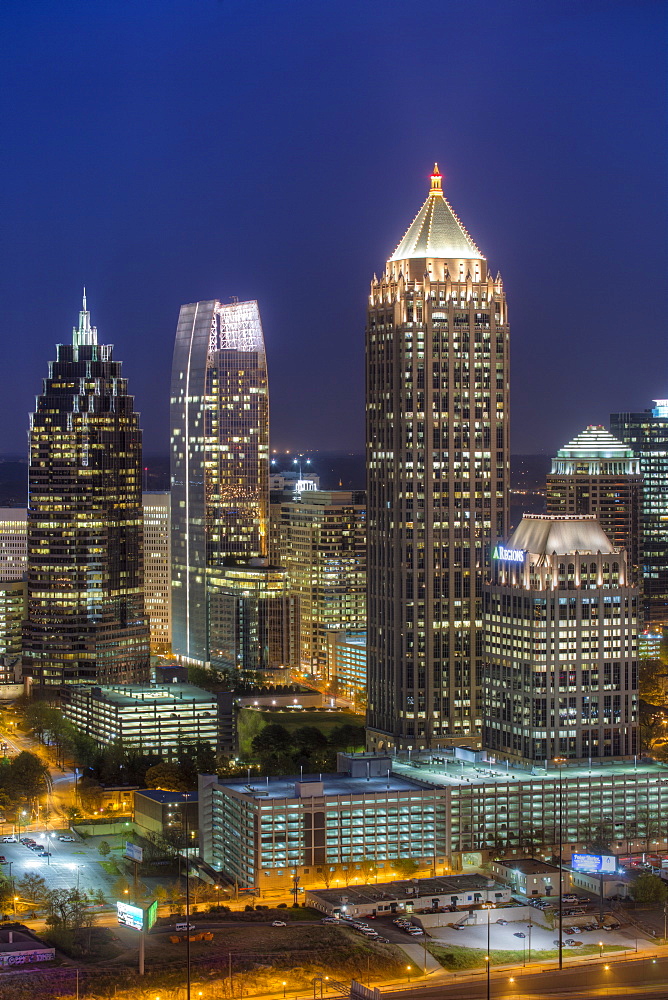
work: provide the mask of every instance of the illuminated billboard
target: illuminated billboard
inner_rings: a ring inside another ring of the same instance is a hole
[[[127,859],[139,863],[143,862],[143,849],[132,843],[126,841],[124,854]]]
[[[591,854],[579,854],[573,853],[571,860],[571,866],[574,871],[597,874],[614,873],[616,870],[616,857],[611,855]]]
[[[141,931],[144,927],[144,909],[124,902],[117,901],[117,919],[118,923]]]

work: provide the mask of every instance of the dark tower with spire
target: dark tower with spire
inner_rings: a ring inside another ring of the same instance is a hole
[[[492,278],[485,259],[443,195],[441,174],[435,166],[427,199],[379,279],[374,278],[369,295],[366,356],[368,527],[367,613],[368,617],[368,740],[371,749],[438,747],[479,737],[481,726],[482,583],[490,567],[490,546],[507,531],[509,472],[509,332],[506,302],[501,277]]]
[[[98,344],[96,328],[91,326],[84,289],[83,306],[70,345],[59,345],[31,417],[28,525],[28,615],[24,627],[24,672],[42,687],[79,683],[126,683],[146,681],[149,669],[149,633],[144,607],[143,574],[143,519],[141,485],[141,432],[137,413],[111,346]]]

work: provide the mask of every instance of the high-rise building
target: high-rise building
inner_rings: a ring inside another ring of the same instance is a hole
[[[325,678],[327,674],[328,636],[332,631],[364,629],[366,622],[366,507],[364,491],[341,491],[310,490],[302,492],[301,499],[282,504],[279,531],[279,564],[288,571],[291,592],[298,602],[298,635],[297,664],[302,670]]]
[[[158,654],[169,654],[171,650],[171,540],[170,517],[170,493],[166,491],[160,492],[143,492],[142,499],[144,518],[144,579],[146,612],[149,620],[151,649]]]
[[[645,624],[654,626],[668,624],[668,487],[668,400],[656,400],[653,408],[644,412],[611,414],[611,432],[631,448],[639,461],[642,480],[642,495],[640,525],[642,560],[643,620]]]
[[[25,508],[0,508],[0,581],[11,581],[20,580],[25,576],[27,569],[27,512]]]
[[[481,608],[482,581],[489,565],[491,543],[507,533],[509,477],[509,327],[502,277],[492,278],[485,259],[443,195],[441,174],[435,167],[428,197],[380,277],[371,282],[367,331],[368,621],[368,735],[371,748],[437,746],[479,735],[481,724],[479,693],[482,649]]]
[[[625,551],[615,548],[593,515],[555,516],[525,515],[506,546],[497,545],[493,557],[493,581],[483,589],[483,620],[485,639],[483,745],[497,756],[545,764],[555,758],[581,759],[636,755],[638,670],[637,658],[638,589],[630,584]]]
[[[288,575],[285,569],[269,565],[266,559],[257,558],[244,565],[221,567],[210,572],[208,604],[210,655],[211,666],[238,674],[241,681],[272,680],[281,683],[289,679],[287,673],[294,663],[295,615],[295,601],[290,592]]]
[[[24,635],[24,670],[41,686],[87,682],[124,683],[146,679],[149,667],[149,640],[144,608],[143,575],[143,519],[141,499],[141,432],[137,413],[111,346],[98,344],[96,327],[91,327],[85,294],[78,327],[73,330],[72,345],[59,345],[31,418],[28,525],[28,607]]]
[[[631,582],[638,583],[640,571],[640,528],[639,524],[642,480],[640,475],[639,460],[628,445],[622,443],[601,425],[591,425],[558,451],[546,481],[546,512],[549,516],[591,514],[596,516],[604,532],[616,547],[626,549]]]
[[[182,306],[180,313],[173,359],[171,399],[172,592],[172,642],[174,654],[187,662],[206,663],[210,661],[207,603],[208,574],[210,569],[267,555],[268,510],[269,426],[267,369],[263,335],[257,301],[225,303],[206,301]]]

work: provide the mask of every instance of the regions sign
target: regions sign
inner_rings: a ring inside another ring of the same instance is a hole
[[[143,849],[130,842],[126,842],[125,847],[125,857],[130,860],[139,863],[143,862]]]
[[[142,908],[128,904],[123,902],[117,901],[117,919],[118,923],[140,931],[144,929],[144,911]]]
[[[522,550],[507,548],[499,544],[494,549],[492,556],[493,559],[500,561],[518,563],[524,563],[526,554],[526,550]]]
[[[616,860],[615,856],[609,855],[587,854],[579,854],[573,853],[571,860],[571,866],[574,871],[597,874],[614,873],[616,870]]]

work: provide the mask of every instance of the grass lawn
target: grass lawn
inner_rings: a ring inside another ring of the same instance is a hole
[[[468,948],[461,946],[445,946],[428,943],[427,948],[430,952],[444,968],[453,971],[485,967],[485,949]],[[491,950],[491,965],[517,964],[523,962],[524,950]],[[594,944],[573,948],[563,948],[564,955],[599,955],[599,946]],[[558,958],[558,949],[554,949],[538,951],[532,949],[531,955],[532,961],[539,962]],[[603,952],[608,953],[623,950],[621,946],[604,946]]]
[[[103,868],[103,870],[107,873],[111,875],[117,875],[121,874],[117,862],[108,858],[102,858],[101,856],[97,863]]]

